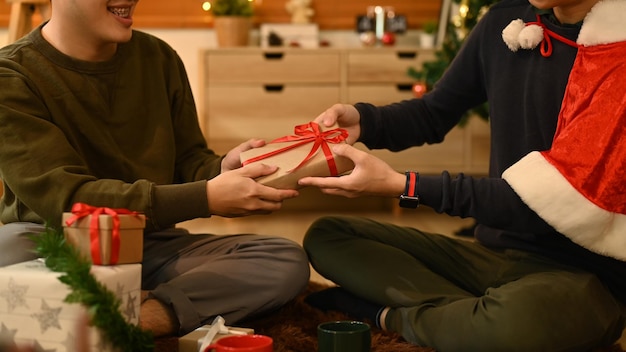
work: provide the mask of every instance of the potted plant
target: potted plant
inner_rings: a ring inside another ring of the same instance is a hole
[[[214,17],[214,28],[216,33],[218,45],[222,47],[244,46],[248,45],[249,38],[249,34],[252,24],[252,17],[254,12],[252,0],[214,0],[212,10]]]
[[[420,47],[426,49],[430,49],[434,48],[435,44],[435,40],[437,28],[437,21],[426,21],[422,27],[422,31],[420,34]]]

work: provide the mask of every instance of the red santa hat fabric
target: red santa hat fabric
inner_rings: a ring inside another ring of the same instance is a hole
[[[531,152],[504,172],[503,177],[530,208],[556,229],[576,243],[594,252],[626,261],[626,20],[626,0],[603,0],[596,4],[584,21],[577,42],[579,49],[569,79],[559,116],[558,124],[551,150]]]

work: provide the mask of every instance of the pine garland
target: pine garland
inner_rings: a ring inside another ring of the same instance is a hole
[[[32,237],[36,244],[36,252],[44,258],[46,266],[52,271],[63,273],[58,279],[69,287],[71,291],[65,299],[66,303],[78,303],[87,308],[91,316],[91,324],[100,329],[105,341],[109,342],[116,349],[121,351],[144,352],[154,351],[154,342],[152,334],[135,325],[128,323],[120,313],[120,300],[90,273],[91,263],[80,255],[77,249],[66,242],[62,230],[46,227],[45,233]]]

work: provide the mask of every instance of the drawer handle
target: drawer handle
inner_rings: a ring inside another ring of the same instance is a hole
[[[282,92],[284,88],[284,85],[264,85],[264,88],[266,92]]]
[[[264,53],[264,57],[268,60],[280,60],[283,58],[284,54],[282,53]]]
[[[412,91],[413,84],[397,84],[397,90],[400,91],[404,92],[408,91]]]
[[[403,59],[413,59],[417,57],[417,52],[413,51],[406,51],[404,52],[398,52],[397,54],[398,58]]]

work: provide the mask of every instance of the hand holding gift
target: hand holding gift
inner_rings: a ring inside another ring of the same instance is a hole
[[[318,187],[324,193],[332,195],[338,195],[350,198],[365,196],[397,197],[403,193],[406,179],[405,175],[396,171],[384,161],[366,152],[359,150],[352,146],[345,144],[334,147],[335,157],[347,158],[353,161],[355,166],[353,170],[350,174],[339,178],[321,177],[307,177],[303,178],[298,182],[302,186],[311,186]]]
[[[271,187],[282,189],[295,189],[300,187],[298,180],[307,176],[336,176],[351,170],[354,166],[353,162],[348,158],[334,155],[331,145],[344,144],[348,136],[347,130],[339,128],[326,128],[314,122],[296,126],[294,130],[295,135],[281,137],[260,148],[255,148],[241,153],[240,157],[243,165],[259,162],[278,166],[278,170],[272,174],[258,178],[258,182]]]
[[[268,214],[280,209],[284,200],[298,196],[298,191],[291,189],[278,189],[265,186],[255,181],[255,179],[274,173],[278,167],[259,163],[248,167],[243,167],[223,173],[211,179],[207,183],[207,190],[209,210],[211,214],[226,217],[237,217],[258,214]]]
[[[254,148],[263,147],[266,143],[264,139],[251,139],[242,143],[229,151],[224,157],[221,164],[221,173],[223,173],[241,168],[242,166],[240,155],[243,152]]]
[[[331,126],[335,125],[349,132],[345,142],[350,145],[352,145],[358,141],[361,134],[360,121],[360,114],[353,105],[347,104],[342,104],[338,103],[327,109],[316,117],[313,121],[322,126]]]

